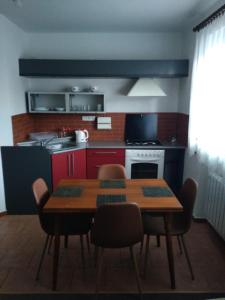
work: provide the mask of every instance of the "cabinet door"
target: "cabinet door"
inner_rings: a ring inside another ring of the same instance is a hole
[[[73,151],[72,155],[73,159],[73,178],[80,179],[86,179],[86,149],[81,150]]]
[[[175,194],[177,195],[182,185],[183,177],[184,156],[185,149],[166,149],[165,153],[164,172],[164,178],[167,182]]]
[[[85,179],[86,177],[86,151],[87,150],[83,149],[82,150],[70,151],[61,153],[57,153],[52,155],[52,176],[53,188],[54,190],[61,179],[72,178],[79,179]]]
[[[28,99],[27,97],[28,103],[28,109],[30,113],[65,113],[67,109],[66,100],[66,93],[62,92],[50,93],[52,92],[28,92]]]
[[[51,179],[51,158],[49,153],[44,147],[34,146],[25,147],[11,146],[1,146],[2,161],[3,173],[4,178],[5,198],[6,202],[7,214],[36,214],[37,210],[34,197],[32,190],[32,185],[35,180],[40,177],[44,179],[46,182],[50,192],[51,192],[52,188]]]
[[[70,178],[71,172],[71,150],[70,152],[58,153],[52,155],[52,177],[53,189],[55,189],[60,180],[63,179]]]
[[[106,157],[110,158],[117,157],[125,157],[125,149],[115,148],[98,148],[94,149],[88,149],[87,152],[87,157],[94,157],[98,158],[102,157],[106,158]]]
[[[96,179],[97,177],[99,167],[104,164],[120,164],[125,165],[125,150],[123,149],[89,149],[91,150],[87,150],[87,178],[92,179]]]

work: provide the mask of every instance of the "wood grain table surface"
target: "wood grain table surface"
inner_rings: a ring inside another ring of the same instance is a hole
[[[148,197],[144,196],[142,188],[147,186],[169,188],[165,180],[161,179],[125,179],[125,188],[100,188],[100,180],[92,179],[65,179],[60,181],[58,187],[74,186],[78,186],[82,188],[81,195],[77,197],[69,196],[51,196],[43,209],[44,212],[52,213],[87,212],[95,212],[97,207],[96,202],[97,195],[126,195],[126,202],[133,202],[137,203],[142,211],[169,212],[175,212],[182,211],[182,206],[173,193],[172,196],[160,196]]]

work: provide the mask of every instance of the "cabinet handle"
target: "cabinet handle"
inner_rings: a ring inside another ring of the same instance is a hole
[[[74,153],[71,154],[72,158],[72,175],[74,176],[75,175],[74,172],[75,172],[74,167],[74,161],[75,163],[74,157]]]
[[[70,154],[67,155],[68,163],[68,176],[70,176],[71,172],[71,159]]]
[[[95,154],[117,154],[117,152],[115,151],[107,152],[106,150],[105,152],[103,151],[99,152],[95,152]]]

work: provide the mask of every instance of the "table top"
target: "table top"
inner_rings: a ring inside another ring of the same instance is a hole
[[[142,211],[165,212],[177,212],[183,210],[182,206],[173,193],[169,196],[162,196],[146,197],[143,193],[143,187],[161,187],[170,189],[164,179],[125,179],[125,188],[104,188],[100,187],[101,181],[96,179],[62,179],[57,187],[77,186],[82,188],[82,192],[79,197],[67,196],[57,196],[51,195],[44,207],[42,212],[51,213],[95,212],[97,207],[96,202],[97,195],[126,195],[126,202],[133,202],[137,203]]]

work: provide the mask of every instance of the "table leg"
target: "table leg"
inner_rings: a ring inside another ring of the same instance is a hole
[[[56,215],[55,218],[55,232],[54,247],[53,264],[53,278],[52,289],[55,290],[56,290],[57,286],[57,282],[58,268],[59,252],[60,246],[60,238],[59,229],[60,223],[59,225],[60,219],[59,215]]]
[[[171,213],[166,213],[168,214],[164,214],[164,221],[166,237],[167,253],[168,258],[169,268],[171,283],[171,288],[174,289],[176,288],[175,281],[175,277],[174,262],[173,249],[172,240],[170,232],[171,217]]]

